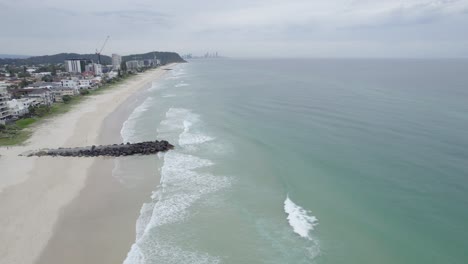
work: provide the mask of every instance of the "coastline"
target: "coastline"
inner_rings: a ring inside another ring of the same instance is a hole
[[[113,159],[100,157],[93,158],[33,157],[19,157],[18,154],[34,149],[116,143],[121,141],[120,128],[137,102],[138,94],[155,80],[163,76],[170,64],[160,68],[148,71],[122,83],[104,93],[93,96],[76,106],[70,111],[62,115],[46,121],[37,127],[32,136],[24,146],[1,148],[0,166],[2,173],[0,180],[0,211],[5,217],[0,218],[0,246],[0,263],[34,263],[48,255],[47,250],[50,241],[52,247],[58,233],[63,234],[59,224],[66,219],[67,212],[77,200],[87,210],[90,204],[93,206],[97,205],[93,200],[79,199],[92,183],[95,192],[104,197],[106,193],[98,190],[102,187],[107,190],[107,182],[112,176]],[[127,231],[132,233],[131,244],[134,238],[134,228]],[[114,190],[109,188],[108,194]],[[82,244],[77,239],[75,243]],[[134,227],[136,216],[133,220]],[[103,175],[107,175],[105,180]]]

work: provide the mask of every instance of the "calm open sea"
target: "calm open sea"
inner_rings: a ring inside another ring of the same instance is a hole
[[[350,264],[421,263],[468,263],[468,60],[236,60],[221,59],[192,61],[174,67],[163,80],[154,83],[145,102],[136,109],[122,129],[124,141],[167,139],[176,146],[175,150],[159,156],[161,181],[142,208],[140,218],[136,219],[137,237],[125,263],[344,263]],[[138,176],[119,173],[121,183],[130,185]]]

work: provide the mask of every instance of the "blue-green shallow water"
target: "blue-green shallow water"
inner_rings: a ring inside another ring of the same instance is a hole
[[[176,149],[160,157],[163,161],[161,186],[155,186],[155,193],[143,207],[137,226],[137,240],[125,263],[467,263],[468,183],[468,60],[200,60],[177,66],[148,92],[148,100],[136,110],[121,132],[126,140],[165,138],[176,144]]]

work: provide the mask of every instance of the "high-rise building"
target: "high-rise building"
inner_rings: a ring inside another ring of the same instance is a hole
[[[7,103],[10,98],[6,88],[7,86],[4,82],[0,82],[0,124],[4,124],[5,122],[5,120],[9,119],[11,116],[10,110],[9,109]]]
[[[102,75],[102,65],[100,64],[94,63],[92,65],[93,67],[93,71],[95,75]]]
[[[117,70],[120,69],[121,64],[122,60],[122,57],[120,55],[116,54],[112,54],[112,61],[113,69]]]
[[[86,65],[91,61],[84,59],[68,59],[70,60],[65,60],[65,68],[67,72],[76,73],[81,73],[86,71]]]
[[[126,64],[128,70],[135,70],[141,68],[142,68],[146,65],[144,65],[144,61],[142,60],[130,60],[132,61],[127,61]]]

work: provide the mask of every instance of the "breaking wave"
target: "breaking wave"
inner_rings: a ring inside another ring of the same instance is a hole
[[[290,225],[297,234],[304,238],[312,239],[309,234],[314,228],[318,223],[318,219],[314,216],[310,215],[311,212],[306,210],[295,203],[287,196],[287,197],[284,203],[284,210],[288,216],[287,215],[287,219]]]
[[[232,180],[228,177],[215,175],[205,172],[201,172],[197,170],[215,165],[211,160],[185,153],[184,148],[194,146],[213,139],[200,133],[190,131],[194,123],[200,122],[200,116],[187,109],[179,108],[170,108],[166,114],[166,119],[161,122],[157,132],[167,138],[179,139],[179,145],[176,149],[161,155],[164,161],[161,170],[161,179],[158,187],[151,197],[151,202],[143,204],[136,226],[136,241],[129,252],[124,264],[173,263],[220,263],[220,257],[212,256],[207,253],[184,249],[171,242],[171,238],[164,238],[158,231],[163,226],[183,221],[191,216],[190,207],[208,194],[213,193],[230,186]]]

